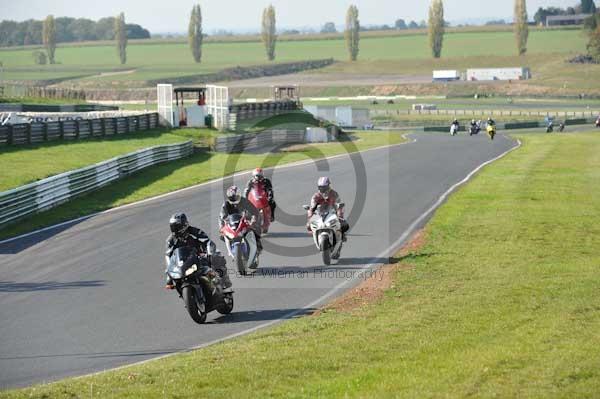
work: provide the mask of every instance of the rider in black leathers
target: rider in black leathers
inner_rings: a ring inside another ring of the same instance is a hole
[[[231,291],[232,284],[228,275],[227,271],[225,258],[217,252],[215,244],[210,239],[204,231],[195,227],[189,225],[187,217],[184,213],[176,213],[170,219],[170,226],[171,232],[166,241],[166,251],[165,255],[169,257],[173,254],[174,250],[180,247],[187,246],[195,248],[199,255],[204,255],[208,256],[211,267],[221,276],[224,290],[225,293]],[[167,275],[167,279],[165,288],[170,289],[174,289],[173,281]]]

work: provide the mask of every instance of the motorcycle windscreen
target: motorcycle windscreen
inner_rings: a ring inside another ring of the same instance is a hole
[[[188,259],[195,255],[195,249],[191,247],[179,247],[174,250],[170,258],[168,270],[167,271],[170,276],[177,278],[181,278],[175,276],[181,276],[182,272],[182,268]]]
[[[242,218],[242,214],[233,214],[229,216],[227,222],[229,226],[230,227],[235,230],[237,230],[238,227],[241,222]]]

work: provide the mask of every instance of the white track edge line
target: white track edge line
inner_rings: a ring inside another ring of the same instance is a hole
[[[344,281],[330,289],[327,293],[301,308],[288,313],[279,318],[270,321],[239,332],[228,335],[184,350],[171,353],[157,357],[105,370],[74,377],[74,379],[80,379],[139,365],[173,356],[179,354],[186,353],[203,348],[235,338],[266,328],[275,324],[291,318],[325,301],[347,285],[351,283],[355,283],[358,276],[365,271],[380,265],[376,260],[381,258],[387,256],[401,245],[427,217],[441,205],[454,190],[467,182],[478,172],[484,167],[502,158],[511,152],[521,147],[522,142],[517,138],[517,145],[512,147],[498,156],[481,164],[463,179],[452,186],[440,196],[436,202],[415,220],[393,244],[374,258],[370,258],[372,262],[359,269],[359,273],[350,279]],[[45,384],[47,385],[61,382],[59,380]],[[416,142],[415,138],[410,142]]]

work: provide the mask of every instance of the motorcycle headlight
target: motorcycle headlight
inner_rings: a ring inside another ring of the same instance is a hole
[[[168,273],[171,278],[174,279],[179,279],[182,277],[181,274],[181,269],[178,267],[171,269]]]
[[[198,265],[194,264],[186,270],[185,275],[188,276],[192,274],[197,271],[197,266]]]
[[[335,225],[336,221],[335,220],[331,220],[326,223],[326,227],[333,227]]]
[[[318,223],[311,223],[311,228],[315,230],[318,229]]]

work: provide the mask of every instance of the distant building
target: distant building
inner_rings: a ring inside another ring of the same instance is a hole
[[[568,15],[548,16],[546,19],[546,26],[548,27],[552,26],[569,25],[583,25],[586,18],[593,16],[590,14],[577,14],[575,15]]]

